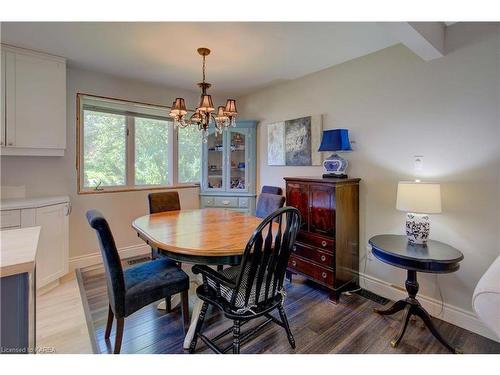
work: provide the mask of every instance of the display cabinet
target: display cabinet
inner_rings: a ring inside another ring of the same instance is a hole
[[[203,144],[202,161],[202,178],[200,190],[201,202],[201,207],[217,207],[243,211],[251,213],[255,213],[256,187],[256,121],[238,121],[236,127],[224,130],[222,134],[218,134],[215,129],[211,129],[208,138],[207,143]]]

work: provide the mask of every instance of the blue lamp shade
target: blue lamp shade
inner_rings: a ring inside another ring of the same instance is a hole
[[[348,133],[348,129],[334,129],[332,130],[327,130],[323,131],[322,139],[321,144],[318,151],[352,151],[351,145],[349,139]]]

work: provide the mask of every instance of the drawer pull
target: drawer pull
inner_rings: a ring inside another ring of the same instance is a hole
[[[327,273],[325,272],[322,273],[322,278],[325,278],[323,279],[327,278]]]
[[[327,243],[326,241],[322,241],[321,244],[323,247],[326,247]]]
[[[322,262],[326,261],[326,258],[323,254],[320,259],[322,260],[320,261],[324,261]]]
[[[296,252],[296,246],[294,245],[292,249],[293,252]]]
[[[230,203],[230,201],[228,200],[223,200],[222,203],[224,205],[229,205]]]
[[[294,266],[295,267],[297,263],[295,262],[297,261],[292,261],[292,266]]]

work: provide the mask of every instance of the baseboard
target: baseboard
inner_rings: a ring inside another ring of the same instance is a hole
[[[70,258],[69,263],[69,272],[74,273],[75,269],[85,267],[101,264],[102,262],[102,258],[100,252],[93,253],[81,256]],[[128,258],[141,255],[150,254],[151,248],[143,243],[139,245],[135,245],[124,247],[118,249],[119,254],[122,259]]]
[[[426,310],[433,316],[440,319],[488,338],[500,343],[500,339],[483,324],[472,311],[468,311],[464,309],[445,303],[444,303],[441,311],[442,302],[438,300],[421,294],[419,294],[418,299]],[[389,299],[396,300],[406,298],[407,294],[404,288],[386,282],[369,275],[360,273],[360,286],[372,292]]]

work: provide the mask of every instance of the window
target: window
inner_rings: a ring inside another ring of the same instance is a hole
[[[168,108],[86,95],[78,94],[79,112],[78,131],[79,153],[77,162],[79,177],[79,192],[84,193],[156,188],[190,186],[200,181],[201,161],[201,134],[196,127],[190,126],[184,129],[175,129],[168,117]]]

